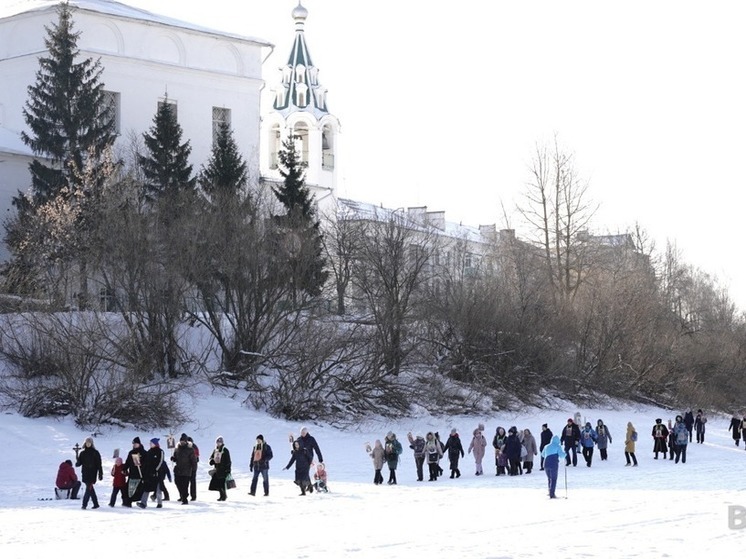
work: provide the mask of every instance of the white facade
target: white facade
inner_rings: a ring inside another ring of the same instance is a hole
[[[70,0],[75,30],[81,32],[78,44],[81,58],[100,58],[104,70],[102,77],[104,88],[118,104],[119,148],[133,134],[139,137],[150,129],[158,104],[166,98],[177,105],[177,118],[192,148],[191,160],[195,173],[209,157],[212,145],[214,117],[229,120],[239,147],[254,175],[258,175],[261,91],[263,86],[262,63],[272,45],[263,40],[226,34],[162,17],[117,3],[103,0]],[[0,211],[4,217],[11,212],[11,200],[17,190],[26,191],[30,184],[27,166],[32,154],[20,140],[20,132],[27,129],[22,113],[27,97],[27,87],[34,83],[40,56],[45,56],[46,28],[57,22],[57,2],[39,0],[27,2],[0,9],[0,106]],[[3,247],[0,258],[7,256]]]

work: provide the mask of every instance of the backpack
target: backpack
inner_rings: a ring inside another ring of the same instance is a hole
[[[638,435],[636,431],[633,431],[631,435],[631,440],[632,442],[636,442],[638,439]]]

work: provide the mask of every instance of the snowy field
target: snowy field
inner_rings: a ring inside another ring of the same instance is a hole
[[[653,459],[650,434],[655,418],[672,419],[676,414],[653,409],[535,411],[489,418],[415,418],[397,423],[375,422],[344,430],[321,425],[306,425],[321,447],[329,475],[329,493],[299,497],[292,470],[282,471],[289,458],[288,433],[298,434],[302,426],[246,410],[237,401],[211,397],[194,404],[194,424],[174,427],[175,436],[186,431],[201,449],[197,501],[181,507],[174,484],[168,484],[173,498],[162,509],[110,508],[112,450],[120,447],[125,455],[133,437],[165,439],[165,432],[106,431],[94,439],[104,459],[104,481],[95,485],[102,508],[81,510],[81,501],[38,500],[51,497],[59,463],[75,456],[72,447],[91,433],[80,431],[68,420],[28,420],[13,414],[0,415],[0,555],[1,559],[103,557],[108,559],[142,557],[383,558],[576,558],[743,557],[746,553],[746,528],[741,507],[746,511],[746,450],[735,447],[727,429],[729,417],[709,417],[705,445],[689,444],[687,464]],[[606,422],[613,438],[607,462],[601,462],[596,449],[592,468],[586,468],[580,455],[578,467],[567,469],[567,491],[562,464],[556,500],[547,499],[546,478],[537,465],[532,475],[496,477],[490,442],[497,426],[529,428],[538,441],[541,424],[547,422],[556,435],[576,411],[595,426],[597,418]],[[476,478],[473,460],[468,453],[461,463],[462,478],[449,480],[446,459],[441,463],[447,474],[435,482],[417,482],[413,458],[406,441],[406,433],[422,434],[435,429],[445,438],[452,427],[458,428],[465,450],[479,421],[485,424],[488,447],[483,476]],[[382,439],[389,429],[395,432],[405,448],[398,471],[398,486],[373,486],[373,463],[364,450],[365,443]],[[228,492],[227,502],[217,502],[217,493],[208,492],[207,458],[217,435],[222,435],[231,453],[238,487]],[[275,452],[270,471],[270,497],[249,497],[249,454],[256,435],[262,433]],[[624,467],[624,430],[631,419],[641,437],[637,444],[638,469]]]

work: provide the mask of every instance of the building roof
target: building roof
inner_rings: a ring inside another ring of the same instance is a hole
[[[164,25],[190,31],[208,34],[231,39],[250,42],[263,47],[273,47],[274,45],[266,40],[229,33],[200,26],[196,24],[167,17],[111,0],[67,0],[68,5],[78,10],[93,12],[110,16]],[[52,11],[60,4],[60,0],[10,0],[6,3],[0,3],[0,20],[31,12]]]
[[[404,225],[426,228],[433,227],[439,230],[442,235],[456,239],[461,239],[477,243],[483,243],[487,241],[478,228],[453,222],[445,221],[443,227],[436,227],[432,224],[427,216],[426,208],[402,208],[392,209],[350,199],[338,198],[337,218],[343,220],[364,220],[381,222],[390,221],[397,221]],[[422,213],[415,211],[423,209]]]
[[[19,132],[15,132],[1,126],[0,127],[0,153],[28,156],[33,158],[33,152],[22,140]]]
[[[275,94],[274,109],[286,117],[293,112],[302,111],[312,113],[318,120],[328,113],[326,98],[326,90],[318,81],[318,69],[313,64],[305,39],[304,27],[308,12],[300,3],[292,12],[292,16],[295,22],[295,38],[287,64],[280,68],[283,80],[274,89]]]

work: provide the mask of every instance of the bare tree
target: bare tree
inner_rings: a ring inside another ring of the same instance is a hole
[[[527,222],[544,254],[544,264],[556,310],[561,313],[571,305],[592,263],[582,239],[596,210],[596,206],[587,200],[588,184],[580,179],[574,165],[573,156],[562,151],[555,136],[553,147],[537,146],[530,170],[531,177],[526,194],[526,203],[518,208],[520,213]]]
[[[429,280],[429,263],[436,250],[438,237],[432,228],[405,218],[394,212],[388,219],[368,221],[364,226],[364,236],[354,264],[353,284],[361,295],[371,313],[376,329],[376,339],[385,373],[398,376],[405,358],[412,349],[412,341],[407,339],[407,328],[415,316],[417,305],[417,296],[424,293],[424,287]]]
[[[355,258],[360,249],[363,238],[363,229],[359,221],[348,219],[344,216],[323,216],[323,224],[324,236],[322,237],[324,253],[333,280],[336,297],[336,313],[342,317],[346,312],[346,301],[348,288],[352,280],[353,264]]]

